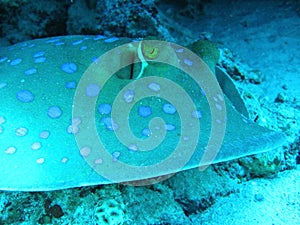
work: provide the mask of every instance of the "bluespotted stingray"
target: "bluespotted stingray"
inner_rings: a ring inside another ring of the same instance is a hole
[[[181,171],[271,150],[281,145],[286,138],[283,134],[260,126],[248,120],[246,109],[233,83],[220,68],[216,68],[216,76],[212,74],[206,63],[194,61],[195,54],[177,44],[157,42],[144,43],[140,41],[121,38],[98,36],[62,36],[28,41],[0,49],[0,190],[35,191],[44,191],[92,185],[143,180],[166,175]],[[200,74],[200,78],[195,78],[189,74]],[[221,82],[219,86],[217,79]]]

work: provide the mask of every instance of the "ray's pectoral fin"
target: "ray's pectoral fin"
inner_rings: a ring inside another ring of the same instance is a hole
[[[177,54],[170,55],[168,50],[175,46],[162,41],[159,45],[152,45],[151,42],[137,45],[132,44],[128,38],[109,38],[102,36],[62,36],[29,41],[0,49],[0,190],[35,191],[45,191],[115,182],[115,177],[121,176],[119,182],[135,181],[135,184],[141,184],[140,180],[150,179],[157,180],[164,176],[180,171],[270,150],[280,146],[285,140],[284,134],[262,127],[246,118],[247,110],[232,80],[220,68],[216,68],[216,76],[225,95],[209,96],[215,111],[222,112],[222,117],[212,120],[212,108],[208,101],[209,92],[202,90],[192,78],[173,66],[157,62],[178,62]],[[190,44],[191,49],[202,58],[212,71],[218,61],[219,53],[215,45],[206,41]],[[105,72],[110,71],[112,65],[124,67],[115,74],[118,78],[111,76],[104,84],[100,83],[93,76],[109,76]],[[137,146],[143,141],[162,139],[161,143],[149,151],[145,151]],[[107,58],[95,58],[124,43],[128,48]],[[116,135],[116,131],[121,131],[127,141],[132,131],[133,143],[124,144]],[[218,153],[213,160],[200,162],[205,152]],[[160,126],[152,126],[150,122],[157,117],[161,118],[166,122]],[[100,152],[97,144],[101,138],[104,150]],[[190,67],[197,64],[187,63],[187,67],[195,68],[197,74],[199,67]],[[98,75],[95,65],[102,66]],[[176,151],[179,144],[185,152]],[[215,137],[211,145],[207,145],[211,137]],[[123,170],[125,164],[131,166]],[[116,101],[118,92],[121,98]],[[73,113],[80,109],[81,114]],[[218,128],[212,131],[213,124]],[[207,79],[214,78],[212,73]],[[179,161],[184,166],[178,167]]]

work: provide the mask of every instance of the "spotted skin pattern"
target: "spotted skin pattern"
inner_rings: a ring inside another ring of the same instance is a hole
[[[87,164],[83,158],[89,155],[92,149],[87,146],[79,150],[73,135],[80,131],[81,118],[72,118],[72,107],[74,94],[81,77],[90,64],[97,63],[98,56],[119,45],[131,42],[128,38],[107,37],[99,35],[97,36],[69,36],[40,39],[21,43],[0,49],[0,189],[5,190],[36,191],[43,191],[99,184],[106,184],[112,182],[97,173]],[[149,121],[153,118],[159,116],[165,121],[166,138],[159,147],[150,152],[141,152],[134,143],[128,146],[123,146],[113,134],[120,127],[111,116],[111,110],[115,96],[131,80],[123,79],[114,76],[103,86],[91,82],[86,88],[85,92],[88,97],[98,97],[95,116],[97,127],[97,132],[106,144],[107,151],[111,153],[113,159],[111,163],[120,160],[138,166],[156,163],[163,159],[155,157],[157,152],[165,151],[165,156],[171,154],[179,139],[181,129],[180,118],[176,108],[167,100],[154,97],[149,97],[136,102],[128,116],[129,123],[134,134],[141,139],[148,139],[154,131],[149,129]],[[230,102],[221,96],[215,96],[215,107],[220,111],[224,110],[219,102],[225,102],[228,109],[228,132],[225,138],[224,145],[216,162],[264,151],[272,146],[279,145],[283,139],[282,135],[258,126],[242,116],[232,108]],[[199,159],[208,140],[211,127],[211,115],[204,91],[185,75],[177,69],[171,69],[165,65],[151,65],[144,68],[142,76],[156,76],[168,78],[180,84],[188,93],[195,102],[196,111],[186,112],[195,122],[200,123],[202,137],[196,150],[195,156],[182,170],[198,166]],[[123,94],[123,101],[127,104],[131,104],[134,100],[135,94],[134,90],[128,89]],[[149,82],[146,87],[154,93],[161,92],[161,84],[154,82]],[[154,51],[148,49],[149,58],[154,58],[160,52],[155,47]],[[188,59],[181,59],[186,66],[193,66],[193,62]],[[103,163],[101,157],[95,161],[95,166]],[[184,49],[176,49],[177,54],[183,53]],[[254,144],[252,148],[244,149],[250,144]],[[236,146],[235,153],[231,152]],[[192,130],[194,124],[190,124]],[[153,173],[153,177],[159,176]]]

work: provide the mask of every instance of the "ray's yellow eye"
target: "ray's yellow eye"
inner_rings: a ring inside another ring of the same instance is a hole
[[[157,47],[150,46],[143,44],[142,47],[142,51],[144,56],[149,59],[155,59],[158,55],[159,50],[158,49]]]

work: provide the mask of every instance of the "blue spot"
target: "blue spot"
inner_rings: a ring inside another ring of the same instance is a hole
[[[18,92],[16,96],[18,100],[24,103],[32,102],[34,100],[34,96],[30,91],[26,90],[22,90]]]
[[[200,92],[203,96],[206,96],[206,94],[204,90],[202,88]]]
[[[52,106],[48,108],[47,115],[51,118],[56,119],[54,118],[59,118],[62,114],[62,109],[61,111],[60,107],[56,106]]]
[[[193,62],[192,61],[188,59],[184,59],[184,63],[189,66],[192,66],[193,64]]]
[[[76,82],[74,81],[69,81],[71,82],[67,82],[65,86],[67,89],[75,89],[76,87]]]
[[[182,48],[180,48],[176,50],[177,53],[181,53],[185,50]]]
[[[6,85],[7,87],[7,83],[3,82],[4,83],[0,83],[0,89],[5,87]]]
[[[112,131],[116,130],[118,127],[116,123],[114,123],[111,117],[106,117],[108,118],[103,118],[101,121],[106,127],[107,130]]]
[[[107,37],[102,35],[98,35],[94,38],[92,39],[96,41],[97,40],[98,40],[106,38]]]
[[[172,131],[176,129],[176,127],[172,124],[165,124],[165,129],[168,131]]]
[[[83,41],[84,40],[79,40],[74,42],[73,41],[72,45],[77,45],[82,43]]]
[[[6,57],[0,57],[0,63],[5,61],[9,58]]]
[[[163,105],[163,111],[168,114],[175,114],[176,112],[176,108],[171,104],[167,104],[169,103]]]
[[[32,68],[30,69],[29,69],[25,71],[24,70],[25,75],[31,75],[37,73],[37,69],[33,68]]]
[[[64,42],[59,42],[55,44],[57,46],[64,45]]]
[[[69,62],[70,63],[66,63],[61,66],[61,69],[65,72],[71,74],[76,72],[77,70],[77,65],[75,63]]]
[[[90,83],[86,88],[86,95],[89,97],[94,97],[98,96],[99,93],[101,88],[100,87],[98,84]]]
[[[198,119],[202,118],[202,112],[199,110],[195,110],[197,111],[193,111],[192,114],[193,117]]]
[[[120,156],[122,154],[118,151],[116,151],[112,153],[112,155],[114,162],[116,159],[117,161]]]
[[[138,111],[139,115],[143,117],[146,117],[152,114],[152,110],[151,107],[147,106],[139,106]]]
[[[98,112],[101,114],[110,114],[112,108],[110,104],[103,103],[105,104],[101,104],[98,108]]]
[[[36,63],[41,63],[46,62],[46,58],[44,57],[41,57],[37,58],[33,61]]]
[[[146,128],[142,130],[142,135],[147,137],[151,136],[151,130],[148,128]]]
[[[120,39],[117,37],[110,37],[112,38],[105,39],[104,42],[109,43],[115,42],[116,41]]]
[[[126,103],[130,103],[133,102],[135,94],[136,93],[132,90],[128,89],[123,93],[123,98]]]
[[[13,60],[10,62],[11,67],[12,66],[14,66],[19,64],[23,61],[22,60],[21,58],[18,58]]]
[[[45,42],[48,43],[52,43],[60,41],[60,39],[58,38],[50,38],[50,39]]]
[[[45,52],[41,51],[36,53],[32,56],[35,58],[39,58],[38,57],[44,56]]]
[[[120,156],[120,152],[116,151],[117,152],[113,152],[112,155],[114,158],[118,158]]]
[[[92,56],[92,62],[97,62],[98,61],[98,57],[94,56],[93,58]]]
[[[88,48],[86,47],[88,46],[83,46],[79,49],[82,51]]]

